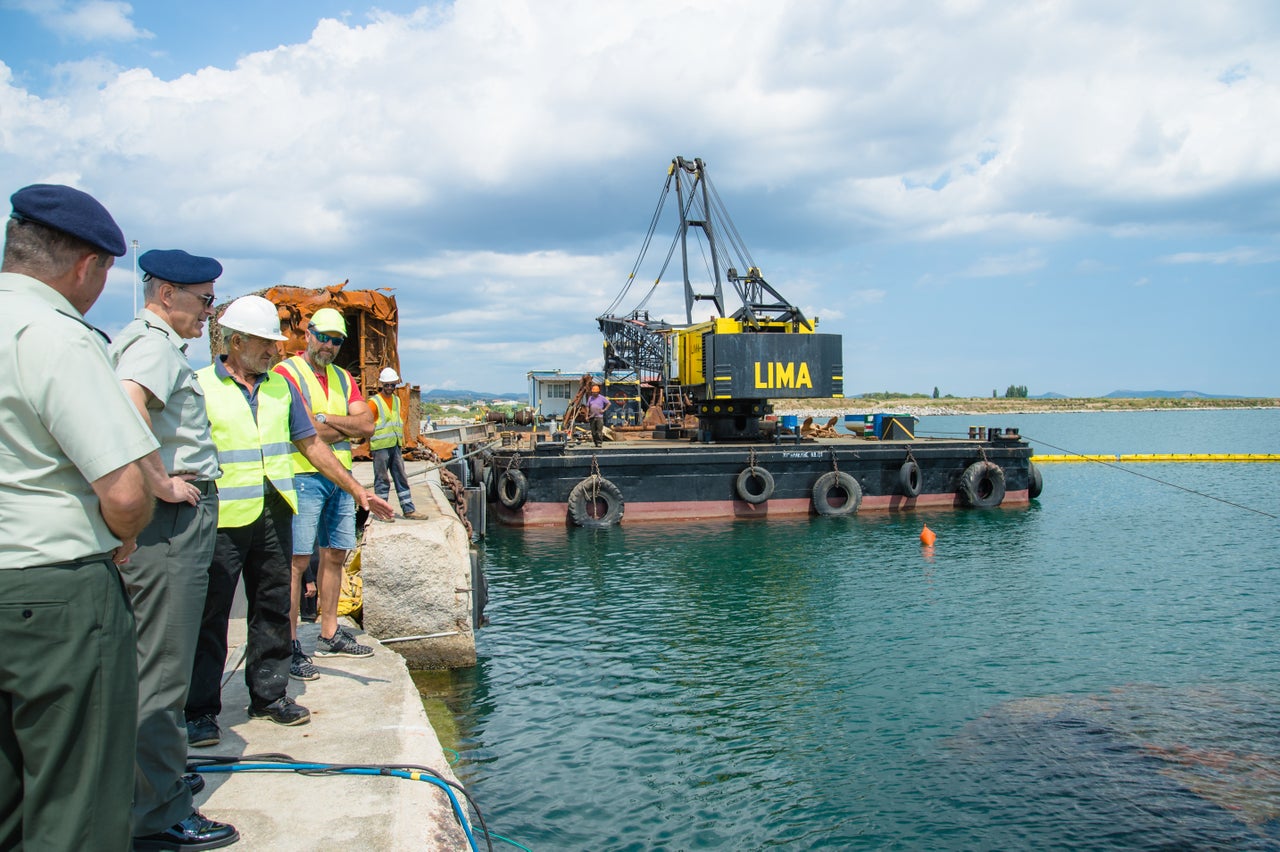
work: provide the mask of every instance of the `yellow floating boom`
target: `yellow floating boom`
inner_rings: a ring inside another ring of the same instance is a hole
[[[1174,463],[1186,462],[1203,463],[1223,462],[1234,463],[1261,462],[1280,462],[1280,454],[1196,454],[1175,453],[1171,454],[1130,454],[1034,455],[1033,462],[1040,463],[1098,462],[1113,463],[1141,463],[1145,462]]]

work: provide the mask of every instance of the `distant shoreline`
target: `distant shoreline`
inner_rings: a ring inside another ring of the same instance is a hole
[[[833,399],[773,400],[775,414],[825,419],[840,414],[896,413],[914,416],[1066,413],[1087,413],[1103,411],[1170,411],[1280,408],[1280,399],[1270,398],[1217,399],[1213,398],[1063,398],[1041,399],[1005,398],[964,398],[936,399],[916,397],[881,399],[847,398]]]

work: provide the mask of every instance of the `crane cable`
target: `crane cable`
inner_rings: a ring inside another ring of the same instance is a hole
[[[622,289],[602,315],[606,316],[612,315],[627,294],[634,281],[656,231],[663,208],[671,187],[671,174],[664,183],[647,232],[642,244],[640,252]]]

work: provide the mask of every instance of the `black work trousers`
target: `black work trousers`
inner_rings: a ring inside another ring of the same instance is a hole
[[[221,713],[221,684],[228,651],[228,622],[237,581],[243,576],[247,605],[247,645],[245,661],[245,678],[253,708],[263,707],[286,695],[292,652],[290,624],[290,601],[293,510],[280,494],[268,487],[263,512],[254,522],[243,527],[218,528],[185,714],[188,720]]]

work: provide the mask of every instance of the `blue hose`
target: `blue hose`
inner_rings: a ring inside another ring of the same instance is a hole
[[[194,766],[195,770],[202,773],[211,772],[259,771],[322,772],[337,774],[388,776],[423,781],[434,784],[444,790],[461,825],[473,852],[480,852],[462,806],[449,785],[425,772],[411,772],[401,769],[341,766],[330,764],[300,763],[259,763],[255,764],[235,763],[212,763]]]

